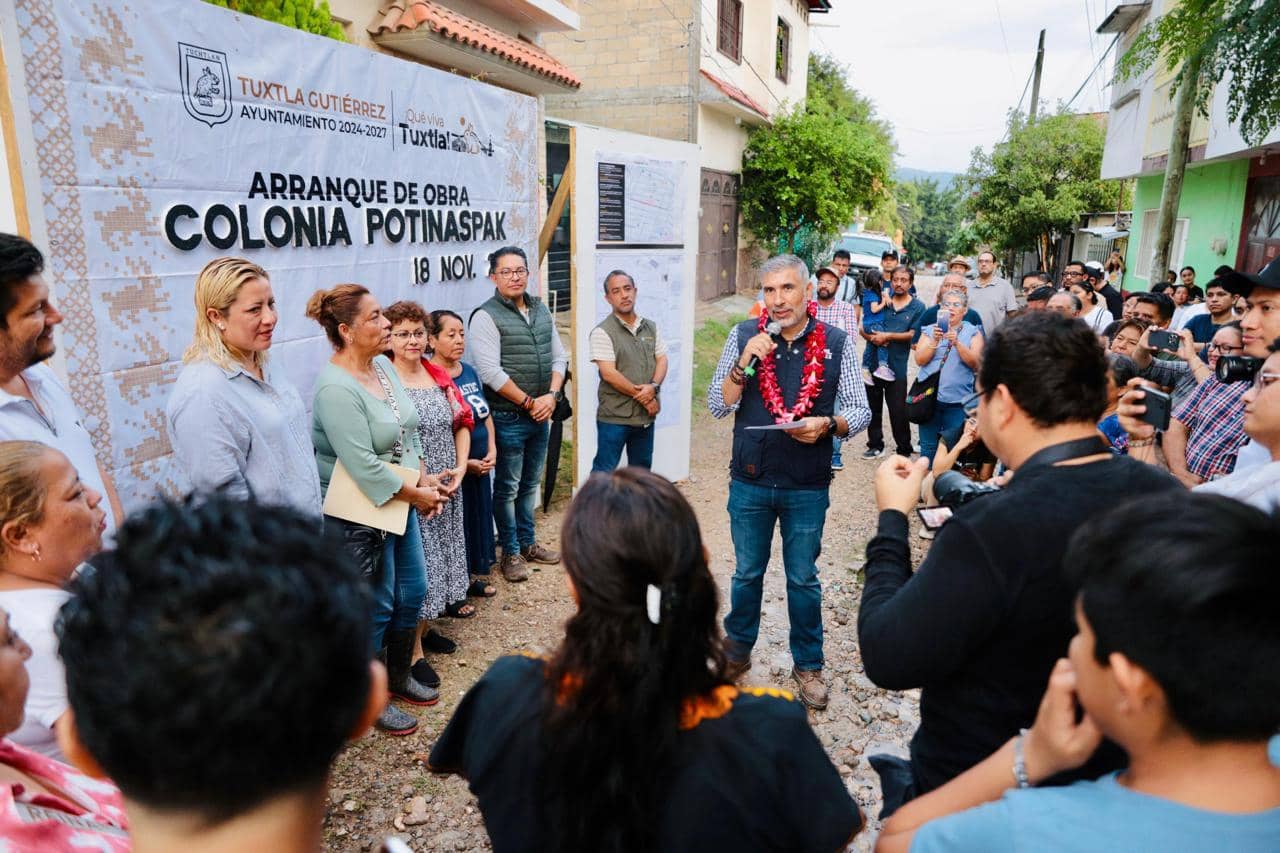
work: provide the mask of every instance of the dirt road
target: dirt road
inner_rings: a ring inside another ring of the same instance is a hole
[[[325,829],[326,847],[337,851],[375,850],[385,836],[398,835],[415,851],[485,850],[490,846],[474,799],[457,777],[437,778],[424,771],[425,756],[462,695],[496,657],[517,650],[550,650],[558,641],[571,606],[560,567],[546,567],[522,585],[497,581],[499,596],[478,603],[479,616],[468,620],[441,620],[438,627],[462,646],[454,656],[432,658],[443,679],[440,704],[430,709],[414,709],[422,723],[416,734],[398,739],[372,733],[350,746],[336,762]],[[873,842],[880,797],[878,782],[864,756],[877,752],[903,753],[918,722],[918,694],[883,691],[868,682],[863,672],[856,641],[856,619],[865,547],[877,521],[870,483],[877,462],[860,459],[866,440],[856,436],[845,448],[846,469],[835,476],[819,566],[823,585],[826,673],[832,690],[828,709],[810,715],[812,726],[870,821],[850,850],[869,850]],[[733,570],[733,553],[726,510],[732,420],[715,421],[701,405],[695,405],[694,431],[695,443],[690,478],[680,486],[697,512],[721,592],[721,612],[727,608],[728,582]],[[791,688],[786,606],[779,540],[775,537],[773,558],[766,576],[761,631],[747,683]],[[563,501],[547,517],[539,513],[539,541],[557,542]],[[719,349],[709,335],[699,335],[698,363]],[[731,320],[733,304],[728,315],[700,307],[700,320]],[[929,305],[937,280],[920,279],[917,285]]]

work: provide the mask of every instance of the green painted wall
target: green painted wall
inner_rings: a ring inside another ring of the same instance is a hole
[[[1249,161],[1245,159],[1188,168],[1180,200],[1178,217],[1188,219],[1186,244],[1182,262],[1174,267],[1189,265],[1197,270],[1197,283],[1203,287],[1212,277],[1213,270],[1223,264],[1234,265],[1238,249],[1249,166]],[[1127,249],[1125,287],[1131,290],[1147,290],[1150,282],[1135,275],[1142,239],[1143,213],[1148,210],[1158,210],[1163,183],[1163,175],[1138,178],[1133,204],[1133,220]],[[1226,252],[1222,256],[1213,252],[1209,246],[1216,238],[1226,238]]]

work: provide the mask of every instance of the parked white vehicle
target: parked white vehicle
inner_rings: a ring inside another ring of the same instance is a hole
[[[861,232],[848,232],[841,235],[834,248],[847,250],[851,256],[850,275],[857,275],[866,270],[881,269],[880,263],[883,253],[887,251],[897,251],[897,247],[889,236],[877,233]]]

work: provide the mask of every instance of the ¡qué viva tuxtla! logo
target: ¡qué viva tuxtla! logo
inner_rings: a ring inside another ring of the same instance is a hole
[[[225,52],[179,42],[179,73],[183,102],[187,112],[195,119],[211,127],[228,121],[232,114],[231,79]]]

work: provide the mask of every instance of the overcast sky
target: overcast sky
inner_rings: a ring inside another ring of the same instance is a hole
[[[973,146],[988,148],[1003,136],[1006,111],[1017,103],[1034,65],[1038,30],[1047,29],[1041,98],[1052,110],[1060,100],[1070,99],[1115,36],[1092,33],[1118,0],[895,0],[873,4],[861,0],[834,0],[832,13],[811,15],[811,51],[835,56],[845,66],[851,85],[876,103],[878,114],[892,122],[899,150],[897,166],[959,172],[967,168]],[[1071,107],[1074,112],[1105,110],[1104,88],[1114,65],[1110,56]],[[1029,90],[1022,109],[1029,106]]]

